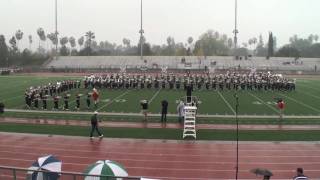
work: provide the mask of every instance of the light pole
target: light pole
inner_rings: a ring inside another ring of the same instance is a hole
[[[238,112],[239,102],[239,98],[237,92],[234,95],[235,101],[236,99],[235,112],[236,128],[236,177],[235,179],[237,180],[238,179],[239,165],[239,127]]]
[[[238,43],[237,35],[239,32],[237,28],[237,11],[238,11],[237,7],[238,9],[237,4],[237,0],[235,0],[235,25],[234,23],[235,27],[233,32],[234,34],[234,55],[237,55],[235,54],[237,47],[237,41]]]
[[[236,101],[235,120],[236,118],[236,175],[235,179],[238,180],[239,166],[239,129],[238,112],[239,102],[239,98],[236,91],[234,96]],[[237,34],[239,33],[237,27],[237,14],[238,9],[237,4],[237,0],[235,0],[235,28],[233,32],[234,34],[234,54],[236,59],[237,53],[236,55],[237,43],[238,39],[237,38]]]
[[[55,53],[55,58],[57,61],[58,57],[58,41],[59,43],[58,38],[58,33],[57,20],[58,22],[57,18],[58,20],[57,13],[57,3],[58,5],[57,0],[55,0],[55,35],[56,43],[55,50],[56,48]]]
[[[143,32],[144,34],[143,25],[143,1],[141,0],[141,23],[139,34],[140,32],[140,59],[143,60],[143,43],[144,45],[143,38]]]

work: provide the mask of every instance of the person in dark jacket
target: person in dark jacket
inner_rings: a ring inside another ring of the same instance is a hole
[[[186,87],[186,93],[187,99],[187,103],[191,103],[192,99],[192,93],[193,89],[192,85],[188,83],[188,85]]]
[[[167,117],[168,105],[168,101],[167,100],[163,100],[161,103],[162,107],[161,116],[161,121],[162,123],[166,123],[167,118],[165,117]]]
[[[303,170],[303,168],[297,168],[297,174],[294,178],[293,176],[293,180],[308,180],[308,177],[304,175]]]
[[[0,102],[0,114],[4,113],[4,109],[5,107],[4,103]]]
[[[75,109],[78,110],[80,110],[80,100],[81,94],[77,94],[76,97],[76,105]]]
[[[140,104],[142,108],[142,112],[144,116],[144,121],[147,121],[148,107],[148,101],[146,100],[141,100]]]
[[[98,120],[98,113],[96,110],[91,118],[91,127],[90,138],[93,139],[93,134],[95,130],[98,134],[101,139],[103,136],[103,135],[99,130],[98,126],[98,122],[102,122]]]
[[[86,104],[87,102],[87,109],[90,109],[91,100],[91,96],[92,94],[91,93],[87,93]]]

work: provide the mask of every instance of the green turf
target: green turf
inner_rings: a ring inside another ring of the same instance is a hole
[[[320,131],[239,131],[239,140],[242,141],[320,141]],[[118,138],[127,138],[150,139],[159,139],[182,140],[182,129],[168,129],[126,128],[102,128],[102,132],[105,137]],[[76,136],[84,136],[89,137],[90,127],[64,126],[24,124],[26,125],[8,124],[1,124],[0,131],[5,132],[34,133],[33,134],[59,135]],[[235,131],[229,130],[197,130],[197,140],[215,140],[230,141],[234,141],[236,136]]]
[[[239,115],[276,115],[278,110],[276,109],[275,98],[282,97],[286,103],[285,115],[320,115],[320,80],[312,80],[297,80],[297,91],[291,92],[251,91],[238,91],[239,101],[240,104],[239,109]],[[99,91],[101,95],[98,109],[100,112],[139,113],[140,109],[139,101],[142,99],[153,100],[150,104],[150,112],[155,113],[159,113],[161,108],[161,100],[166,99],[169,103],[169,113],[176,113],[177,102],[185,95],[185,91],[169,90],[127,90],[109,90],[103,89]],[[23,76],[0,76],[0,82],[2,85],[0,88],[0,101],[4,102],[7,108],[24,109],[24,90],[31,86],[35,86],[44,85],[50,82],[54,82],[57,80],[70,79],[70,77],[45,77]],[[199,114],[220,115],[234,115],[235,105],[234,91],[223,91],[221,92],[209,90],[195,90],[193,94],[199,98],[201,102],[199,106]],[[74,110],[75,105],[75,94],[80,93],[84,94],[90,90],[82,89],[71,90],[70,109]],[[81,98],[81,111],[92,111],[97,110],[94,108],[87,110],[85,106],[85,97]],[[51,110],[53,105],[52,101],[48,101],[48,109]],[[63,108],[63,102],[60,100],[60,107]],[[81,77],[72,77],[74,79],[81,79]]]

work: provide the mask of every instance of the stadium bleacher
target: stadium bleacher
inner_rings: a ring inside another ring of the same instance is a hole
[[[53,68],[84,69],[120,69],[124,67],[127,69],[138,69],[143,67],[150,69],[165,67],[169,69],[202,69],[206,68],[223,69],[238,68],[247,69],[254,68],[258,70],[280,70],[288,71],[292,70],[299,71],[315,71],[315,67],[320,67],[320,58],[303,58],[295,59],[296,58],[271,57],[269,60],[264,57],[251,57],[247,58],[243,57],[239,60],[235,60],[234,56],[209,56],[205,57],[189,56],[185,57],[179,56],[145,56],[142,61],[139,56],[60,56],[57,60],[53,60],[44,66],[47,68]]]

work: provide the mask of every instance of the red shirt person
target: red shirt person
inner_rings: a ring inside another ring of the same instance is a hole
[[[280,121],[283,117],[283,112],[285,108],[285,102],[281,99],[280,99],[277,104],[278,109],[279,107],[279,111]]]
[[[97,89],[94,88],[93,91],[92,95],[94,102],[96,108],[97,106],[97,104],[99,100],[99,94],[97,90]]]
[[[277,105],[280,110],[283,110],[285,108],[285,104],[283,100],[280,100]]]

